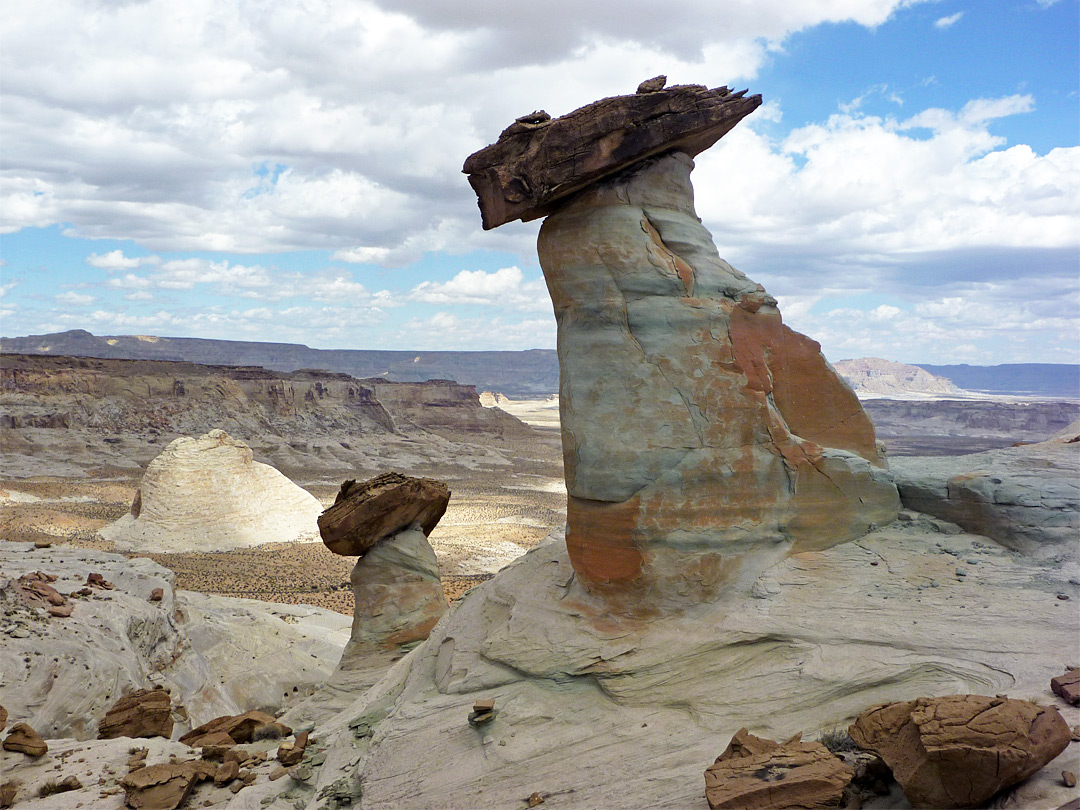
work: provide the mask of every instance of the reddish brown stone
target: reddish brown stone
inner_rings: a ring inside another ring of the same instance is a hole
[[[427,478],[414,478],[394,473],[387,473],[361,483],[345,481],[334,504],[320,515],[318,522],[321,536],[326,546],[336,554],[362,556],[380,540],[418,524],[425,535],[429,535],[445,512],[451,494],[445,483]]]
[[[158,602],[162,601],[164,594],[163,588],[154,588],[149,596],[148,601],[153,602]]]
[[[1068,702],[1074,705],[1080,704],[1080,669],[1070,669],[1067,673],[1051,679],[1051,687],[1053,692]]]
[[[755,737],[744,728],[737,733],[715,763],[705,771],[706,797],[711,810],[769,810],[783,808],[824,808],[838,806],[844,789],[854,777],[854,769],[839,759],[818,742],[802,742],[797,738],[783,744]]]
[[[8,713],[6,709],[0,704],[0,731],[4,730],[6,726],[7,721],[8,717]]]
[[[712,89],[699,85],[685,85],[603,99],[555,119],[541,111],[519,118],[500,134],[499,141],[469,156],[463,167],[477,196],[485,230],[517,219],[530,220],[549,214],[553,204],[599,180],[660,153],[677,150],[692,157],[712,145],[761,104],[761,95],[746,96],[723,87]]]
[[[881,705],[862,713],[848,731],[858,746],[876,752],[890,768],[911,804],[916,807],[959,808],[982,806],[993,794],[1032,775],[1063,751],[1069,743],[1069,727],[1056,709],[1039,706],[1028,701],[975,695],[957,695]]]
[[[105,580],[102,574],[98,573],[90,573],[87,578],[86,583],[89,587],[105,590],[111,590],[116,587],[110,582]]]
[[[197,782],[213,778],[217,769],[212,764],[198,760],[165,763],[144,767],[126,775],[119,784],[125,788],[125,801],[127,806],[139,810],[174,810],[186,800]]]
[[[235,760],[228,760],[218,767],[214,776],[214,785],[220,787],[228,784],[238,776],[240,770],[239,765]]]
[[[263,712],[257,711],[251,711],[240,715],[218,717],[180,737],[179,741],[193,747],[215,744],[207,741],[211,735],[217,733],[227,734],[232,741],[240,744],[250,742],[255,731],[261,727],[277,724],[276,718]],[[280,727],[290,734],[292,730],[285,726]]]
[[[98,739],[111,739],[119,737],[146,738],[153,737],[171,737],[173,727],[171,699],[169,693],[162,689],[138,690],[123,697],[110,708],[99,725]]]
[[[40,735],[32,728],[28,724],[20,722],[13,726],[10,733],[4,740],[2,746],[4,750],[23,753],[34,758],[44,755],[48,750],[48,746]]]

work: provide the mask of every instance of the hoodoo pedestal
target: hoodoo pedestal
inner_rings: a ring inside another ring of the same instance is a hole
[[[558,323],[562,433],[568,500],[566,543],[575,570],[590,586],[619,584],[663,600],[700,600],[728,586],[748,589],[763,570],[787,554],[817,550],[848,541],[895,519],[900,500],[876,445],[873,427],[852,391],[826,362],[817,343],[783,325],[774,297],[722,259],[696,213],[690,176],[694,154],[711,145],[760,104],[760,98],[690,85],[661,90],[646,82],[636,95],[606,99],[555,120],[526,116],[466,162],[488,228],[510,219],[546,215],[537,247]]]

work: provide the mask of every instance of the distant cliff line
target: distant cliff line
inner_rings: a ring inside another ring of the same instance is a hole
[[[64,355],[101,358],[185,361],[208,365],[257,366],[281,372],[314,369],[343,373],[360,378],[379,377],[390,381],[420,382],[432,379],[444,379],[517,398],[541,397],[559,392],[559,372],[557,352],[547,349],[516,351],[431,351],[337,350],[315,349],[299,344],[128,335],[96,336],[82,329],[65,332],[0,339],[0,351],[30,354]],[[970,391],[991,394],[1080,399],[1080,365],[1025,363],[988,366],[912,364]]]

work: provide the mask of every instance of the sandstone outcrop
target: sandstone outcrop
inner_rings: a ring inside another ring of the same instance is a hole
[[[1029,701],[976,695],[955,695],[882,705],[862,713],[848,731],[857,745],[875,752],[888,764],[912,806],[932,808],[978,808],[999,791],[1030,776],[1060,754],[1070,744],[1070,728],[1056,709],[1042,707]]]
[[[351,480],[344,482],[333,505],[318,517],[317,523],[323,542],[334,553],[349,556],[361,556],[383,539],[417,524],[425,536],[430,534],[445,512],[450,496],[449,488],[442,482],[425,478],[414,478],[391,472],[361,483]]]
[[[661,152],[677,150],[692,157],[712,145],[761,104],[761,95],[745,96],[745,91],[733,93],[726,87],[711,89],[700,85],[672,86],[664,90],[661,82],[659,89],[600,100],[554,120],[543,110],[519,118],[501,133],[498,142],[468,157],[463,168],[477,196],[485,230],[517,219],[532,220],[550,213],[558,201],[610,175]]]
[[[854,776],[854,769],[842,761],[820,743],[792,740],[783,744],[755,737],[744,728],[736,732],[727,748],[705,772],[706,798],[711,810],[770,810],[827,808],[839,806],[844,790]]]
[[[582,192],[547,218],[541,230],[538,251],[555,307],[562,374],[560,401],[568,498],[567,542],[575,568],[586,580],[599,583],[638,580],[640,589],[692,601],[717,588],[737,584],[747,590],[755,577],[784,554],[819,549],[855,538],[894,519],[899,500],[876,447],[873,429],[850,388],[831,370],[815,342],[784,327],[773,298],[721,259],[693,210],[689,158],[677,152]]]
[[[213,430],[198,438],[175,439],[147,468],[139,488],[138,509],[100,530],[100,536],[122,549],[163,552],[218,551],[276,542],[318,540],[316,522],[322,510],[320,502],[272,467],[253,461],[251,448],[220,430]]]
[[[1080,559],[1080,546],[1076,542],[1080,527],[1080,442],[1069,443],[1066,438],[952,458],[897,458],[892,468],[904,506],[957,524],[972,532],[985,535],[1020,553],[1049,562]]]
[[[659,78],[640,93],[601,100],[557,119],[536,115],[513,123],[496,143],[467,158],[464,169],[478,195],[485,228],[515,219],[547,215],[538,239],[538,252],[558,323],[561,422],[568,496],[566,541],[576,572],[587,582],[599,585],[632,583],[633,597],[652,602],[694,603],[727,586],[747,591],[756,577],[785,554],[821,549],[853,539],[896,518],[899,500],[876,444],[873,427],[852,391],[825,361],[816,342],[784,326],[774,297],[722,259],[694,210],[691,157],[714,143],[760,104],[760,98],[692,85],[658,90]]]
[[[451,492],[443,482],[388,473],[361,484],[349,480],[343,484],[336,503],[318,520],[326,545],[337,554],[360,555],[350,577],[354,600],[351,635],[337,668],[323,689],[304,705],[285,716],[290,722],[321,720],[343,709],[359,694],[379,680],[398,658],[425,638],[448,609],[437,558],[426,536],[444,514]]]
[[[105,714],[124,694],[160,685],[170,689],[173,703],[186,709],[188,721],[176,720],[182,731],[218,716],[261,708],[275,711],[309,695],[331,675],[349,638],[350,617],[314,607],[274,604],[174,590],[174,573],[147,559],[74,548],[38,550],[32,544],[0,542],[0,606],[8,632],[0,632],[0,661],[11,666],[0,683],[0,701],[11,713],[11,722],[28,722],[48,740],[60,738],[95,739]],[[77,610],[67,620],[43,616],[20,600],[11,584],[23,575],[40,571],[58,578],[50,584],[63,593],[81,590],[89,572],[101,573],[116,588],[77,599]],[[162,589],[163,600],[151,603],[146,598],[156,588]]]
[[[98,739],[110,739],[120,737],[142,738],[147,737],[161,737],[170,738],[173,730],[172,708],[170,694],[163,689],[137,690],[124,696],[109,709],[99,725]]]
[[[15,723],[2,744],[3,750],[22,753],[32,757],[39,757],[44,755],[49,748],[39,733],[26,723]]]

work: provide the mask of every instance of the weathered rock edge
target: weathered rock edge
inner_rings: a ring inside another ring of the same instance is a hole
[[[549,214],[553,204],[603,178],[662,152],[677,150],[693,156],[710,147],[763,102],[760,95],[745,96],[746,90],[733,94],[726,86],[710,90],[702,85],[678,85],[670,88],[602,99],[553,120],[543,111],[519,118],[500,134],[499,141],[469,156],[462,168],[477,195],[484,229],[490,229],[517,219],[529,221]]]

